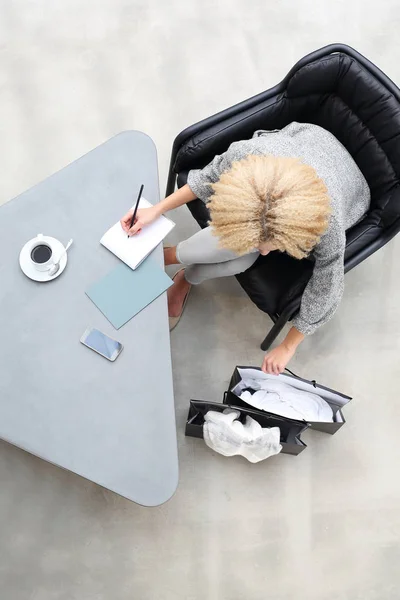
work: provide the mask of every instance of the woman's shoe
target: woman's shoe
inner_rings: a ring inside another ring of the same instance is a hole
[[[176,317],[169,317],[169,330],[171,331],[176,327],[180,320],[184,311],[190,291],[191,291],[191,284],[187,292],[182,305],[182,309],[180,315]],[[183,271],[184,271],[184,269],[180,269],[174,276],[172,279],[174,281],[176,276]]]

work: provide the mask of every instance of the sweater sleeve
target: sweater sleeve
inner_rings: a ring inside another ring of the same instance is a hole
[[[328,232],[323,237],[314,252],[315,264],[312,276],[303,294],[299,314],[293,321],[293,326],[305,335],[312,334],[319,327],[331,319],[340,303],[344,288],[344,254],[346,243],[345,230],[335,216],[332,216]]]
[[[216,155],[212,161],[202,169],[194,169],[189,172],[187,182],[190,188],[197,197],[207,204],[213,192],[211,184],[217,182],[221,176],[223,172],[228,171],[234,162],[242,159],[251,154],[266,154],[265,147],[265,141],[259,137],[234,142],[232,142],[224,154]]]
[[[190,188],[195,195],[205,203],[208,202],[213,192],[211,184],[218,181],[222,173],[230,167],[230,162],[228,156],[229,149],[228,151],[220,155],[216,155],[212,161],[202,169],[194,169],[189,172],[187,182]]]

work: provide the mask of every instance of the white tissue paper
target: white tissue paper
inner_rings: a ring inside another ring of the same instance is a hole
[[[246,380],[246,386],[256,390],[252,395],[249,391],[245,391],[240,394],[240,398],[250,405],[256,408],[285,417],[309,422],[312,421],[333,422],[333,414],[332,409],[326,401],[318,395],[307,391],[297,389],[290,385],[283,382],[276,378],[275,380],[269,379],[250,379]]]
[[[245,425],[237,420],[241,412],[230,409],[226,409],[222,413],[215,411],[209,411],[205,416],[205,422],[203,428],[203,434],[206,445],[217,452],[225,456],[241,455],[251,462],[256,463],[276,454],[280,452],[282,448],[280,441],[280,431],[279,427],[267,428],[262,428],[260,424],[252,418],[247,415]]]

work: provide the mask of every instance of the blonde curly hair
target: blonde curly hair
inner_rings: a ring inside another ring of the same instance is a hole
[[[240,255],[245,254],[265,242],[269,242],[273,247],[298,259],[305,258],[316,245],[327,228],[331,209],[327,188],[314,169],[296,158],[250,155],[243,159],[233,162],[230,170],[222,174],[218,182],[212,184],[213,192],[209,205],[212,231],[220,240],[220,245]]]

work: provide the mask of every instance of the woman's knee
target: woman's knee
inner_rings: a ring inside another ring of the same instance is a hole
[[[185,278],[187,282],[193,285],[198,285],[208,278],[204,277],[204,273],[201,265],[190,265],[185,268]]]
[[[227,275],[237,275],[244,272],[254,264],[260,254],[258,253],[251,253],[240,257],[227,263],[226,262],[227,270]]]
[[[206,280],[236,275],[245,271],[257,260],[259,253],[252,253],[227,262],[210,264],[197,264],[187,267],[185,276],[188,282],[197,285]]]

